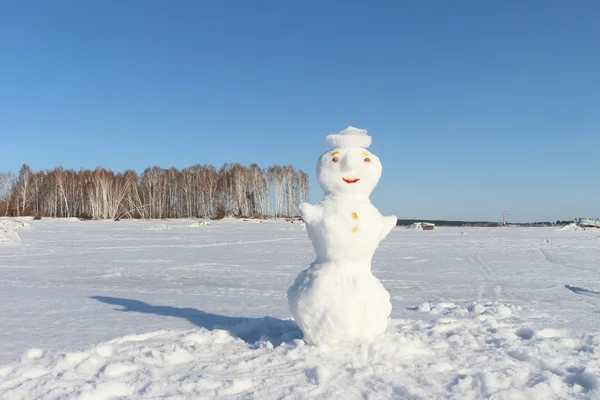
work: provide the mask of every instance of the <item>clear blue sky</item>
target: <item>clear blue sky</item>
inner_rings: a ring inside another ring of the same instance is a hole
[[[504,208],[512,221],[549,220],[600,215],[600,2],[595,0],[569,1],[144,1],[25,1],[0,2],[0,171],[17,171],[23,162],[35,169],[104,167],[119,171],[154,166],[183,168],[198,163],[290,164],[311,174],[311,201],[318,201],[322,194],[313,173],[325,135],[352,125],[368,129],[374,140],[371,150],[380,157],[384,166],[382,179],[371,200],[383,212],[401,217],[500,220]]]

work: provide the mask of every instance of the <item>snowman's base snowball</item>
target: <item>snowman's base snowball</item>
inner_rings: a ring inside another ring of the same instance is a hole
[[[356,345],[373,341],[376,337],[384,333],[387,327],[392,308],[389,294],[377,278],[372,275],[369,270],[359,273],[354,269],[332,264],[317,264],[301,272],[292,286],[288,289],[288,299],[292,313],[296,322],[304,334],[305,343],[312,345]]]

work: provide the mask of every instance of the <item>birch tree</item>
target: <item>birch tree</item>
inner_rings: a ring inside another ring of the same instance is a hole
[[[8,216],[10,208],[10,201],[12,197],[14,188],[16,184],[16,180],[14,176],[10,171],[6,173],[0,173],[0,200],[4,208],[4,216]]]
[[[25,215],[25,212],[28,201],[29,200],[30,184],[32,172],[30,168],[27,164],[23,164],[19,171],[19,174],[17,179],[16,190],[17,212],[17,216],[21,215]]]
[[[262,170],[256,163],[248,167],[238,164],[224,164],[218,171],[214,166],[198,164],[180,171],[175,168],[164,169],[157,166],[145,169],[141,175],[130,169],[120,174],[100,167],[92,171],[83,169],[77,171],[60,167],[51,170],[34,172],[26,165],[22,165],[17,178],[11,173],[0,174],[0,203],[4,215],[16,215],[31,214],[55,217],[78,217],[99,219],[140,218],[221,217],[227,215],[262,218],[267,217],[293,217],[297,215],[297,205],[308,198],[308,175],[289,166],[273,166]]]

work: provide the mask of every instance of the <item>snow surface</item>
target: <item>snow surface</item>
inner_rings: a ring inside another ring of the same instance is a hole
[[[254,224],[232,221],[215,221],[211,229],[190,229],[193,220],[167,221],[172,230],[147,231],[148,221],[73,221],[45,219],[29,222],[31,229],[19,231],[22,242],[0,247],[0,399],[13,399],[192,398],[397,399],[599,399],[600,391],[600,231],[557,231],[553,228],[444,228],[429,232],[394,228],[373,258],[373,271],[392,295],[392,319],[386,333],[376,342],[352,348],[306,346],[290,315],[286,299],[287,286],[315,258],[305,232],[284,221]]]
[[[201,220],[188,225],[190,227],[208,227],[212,226],[211,221]]]
[[[167,230],[172,229],[170,226],[164,223],[156,223],[158,224],[153,224],[147,227],[146,230],[154,231]]]

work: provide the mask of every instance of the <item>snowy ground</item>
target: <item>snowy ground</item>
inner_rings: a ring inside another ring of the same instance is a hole
[[[388,332],[376,343],[356,348],[316,348],[304,345],[288,310],[286,291],[299,271],[312,262],[313,252],[305,232],[297,223],[220,221],[204,227],[191,220],[169,221],[89,221],[44,219],[39,221],[25,220],[30,228],[4,222],[0,244],[0,399],[73,399],[132,398],[363,399],[431,399],[446,398],[541,399],[600,398],[600,231],[559,231],[547,228],[441,228],[436,231],[419,231],[397,228],[384,240],[373,261],[374,272],[390,292],[394,308]]]

